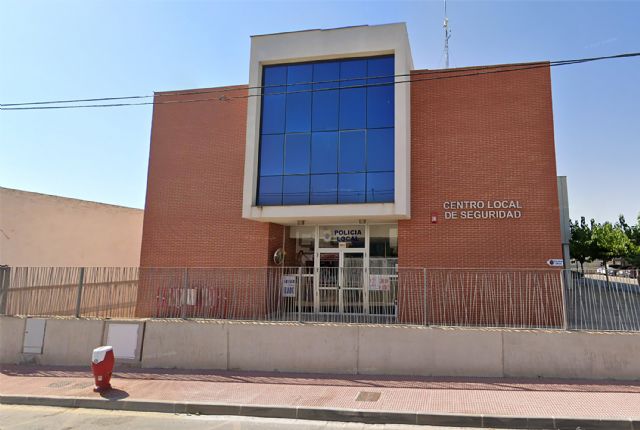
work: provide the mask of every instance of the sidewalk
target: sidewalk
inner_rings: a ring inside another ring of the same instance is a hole
[[[236,415],[366,422],[509,428],[596,428],[640,430],[640,382],[493,379],[487,378],[437,378],[294,374],[257,372],[187,371],[160,369],[117,369],[112,381],[113,390],[101,395],[92,391],[93,381],[89,368],[0,366],[0,403],[29,404],[167,412]]]

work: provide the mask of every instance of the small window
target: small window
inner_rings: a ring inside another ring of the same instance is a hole
[[[338,132],[320,132],[312,134],[311,172],[312,174],[331,173],[337,173],[338,148]]]
[[[285,176],[283,186],[283,205],[305,205],[309,204],[309,175],[293,175],[291,176]]]
[[[337,192],[338,174],[325,174],[323,175],[311,175],[311,187],[310,204],[337,204]]]
[[[282,176],[269,176],[265,177],[260,177],[258,192],[258,205],[282,205]]]
[[[286,136],[285,150],[284,175],[301,174],[309,174],[310,170],[310,134],[290,134]]]
[[[367,171],[394,171],[394,128],[386,128],[384,129],[372,129],[367,131]]]
[[[261,153],[260,160],[260,171],[264,176],[279,175],[283,175],[284,137],[283,133],[278,135],[266,135],[262,137]]]
[[[339,152],[339,172],[361,172],[365,171],[365,131],[348,131],[340,133]]]
[[[367,201],[381,203],[394,201],[394,172],[377,172],[373,173],[367,173]]]
[[[356,174],[339,174],[339,185],[338,200],[339,203],[361,203],[365,202],[365,174],[361,173]]]

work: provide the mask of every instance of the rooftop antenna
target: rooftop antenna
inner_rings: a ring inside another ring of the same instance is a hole
[[[449,23],[447,13],[447,0],[444,0],[444,21],[443,25],[444,31],[444,48],[445,64],[445,68],[449,69],[449,49],[448,42],[451,36],[451,30],[449,27]]]

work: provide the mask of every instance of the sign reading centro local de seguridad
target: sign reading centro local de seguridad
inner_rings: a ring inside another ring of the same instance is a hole
[[[522,203],[518,200],[502,199],[491,199],[489,200],[457,200],[445,201],[443,204],[444,214],[444,218],[448,220],[461,220],[480,219],[484,220],[497,219],[518,219],[522,217],[523,207]]]

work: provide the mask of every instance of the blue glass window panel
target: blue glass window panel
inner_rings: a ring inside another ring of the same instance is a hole
[[[286,132],[309,132],[311,129],[311,105],[312,95],[309,91],[304,93],[295,93],[286,95]]]
[[[312,114],[312,125],[313,131],[336,130],[338,129],[339,101],[339,91],[335,90],[325,90],[313,93]]]
[[[331,89],[339,87],[340,71],[340,62],[321,62],[313,65],[313,87],[315,89]],[[326,82],[328,81],[334,81],[332,82]]]
[[[312,134],[311,153],[311,174],[330,173],[336,173],[338,164],[338,132],[321,132]]]
[[[284,135],[264,135],[262,138],[260,150],[260,176],[282,175],[283,171],[284,141]]]
[[[367,202],[381,203],[382,202],[394,202],[394,172],[377,172],[375,173],[367,173]]]
[[[263,72],[264,91],[258,199],[261,205],[357,203],[366,201],[379,202],[393,201],[394,139],[394,56],[365,59],[338,60],[314,63],[267,66]],[[367,88],[346,88],[366,84],[374,85]],[[282,193],[286,186],[286,198]],[[318,84],[310,84],[319,81],[326,81]],[[312,88],[319,91],[307,92]]]
[[[311,89],[313,66],[312,64],[302,64],[298,65],[289,65],[287,72],[287,92],[303,91],[307,91]],[[296,84],[298,85],[291,85]]]
[[[286,136],[284,172],[285,175],[296,174],[309,174],[310,168],[310,134],[292,134]]]
[[[287,83],[287,65],[281,66],[268,66],[264,68],[263,77],[264,93],[268,94],[279,93],[286,91],[286,87],[283,85]],[[277,85],[279,84],[284,84],[281,86]]]
[[[311,175],[311,187],[310,204],[337,204],[337,190],[338,174],[324,174],[322,175]]]
[[[283,205],[305,205],[309,204],[309,175],[297,175],[295,176],[284,176],[283,191]]]
[[[357,85],[365,85],[365,79],[367,75],[367,60],[355,59],[353,60],[345,60],[341,62],[340,69],[340,86],[345,87]],[[359,78],[361,79],[354,79]]]
[[[340,92],[340,122],[339,120],[340,129],[361,129],[366,127],[366,88],[355,88],[353,89],[341,89]]]
[[[257,204],[261,206],[276,205],[282,205],[282,176],[268,176],[266,177],[260,177],[258,189],[258,198]]]
[[[369,129],[367,132],[367,171],[390,171],[394,170],[394,128],[385,128],[383,129]]]
[[[394,56],[383,57],[368,59],[368,65],[367,74],[369,78],[368,81],[369,84],[390,83],[394,83]]]
[[[365,202],[365,173],[359,173],[357,174],[339,174],[338,195],[338,203],[361,203]]]
[[[284,133],[285,129],[285,94],[280,95],[266,95],[263,97],[262,116],[262,133],[267,134]]]
[[[365,171],[365,156],[366,152],[365,143],[365,131],[340,132],[339,153],[339,172],[358,172]]]
[[[394,89],[393,85],[385,86],[371,87],[367,88],[367,128],[394,127]]]

